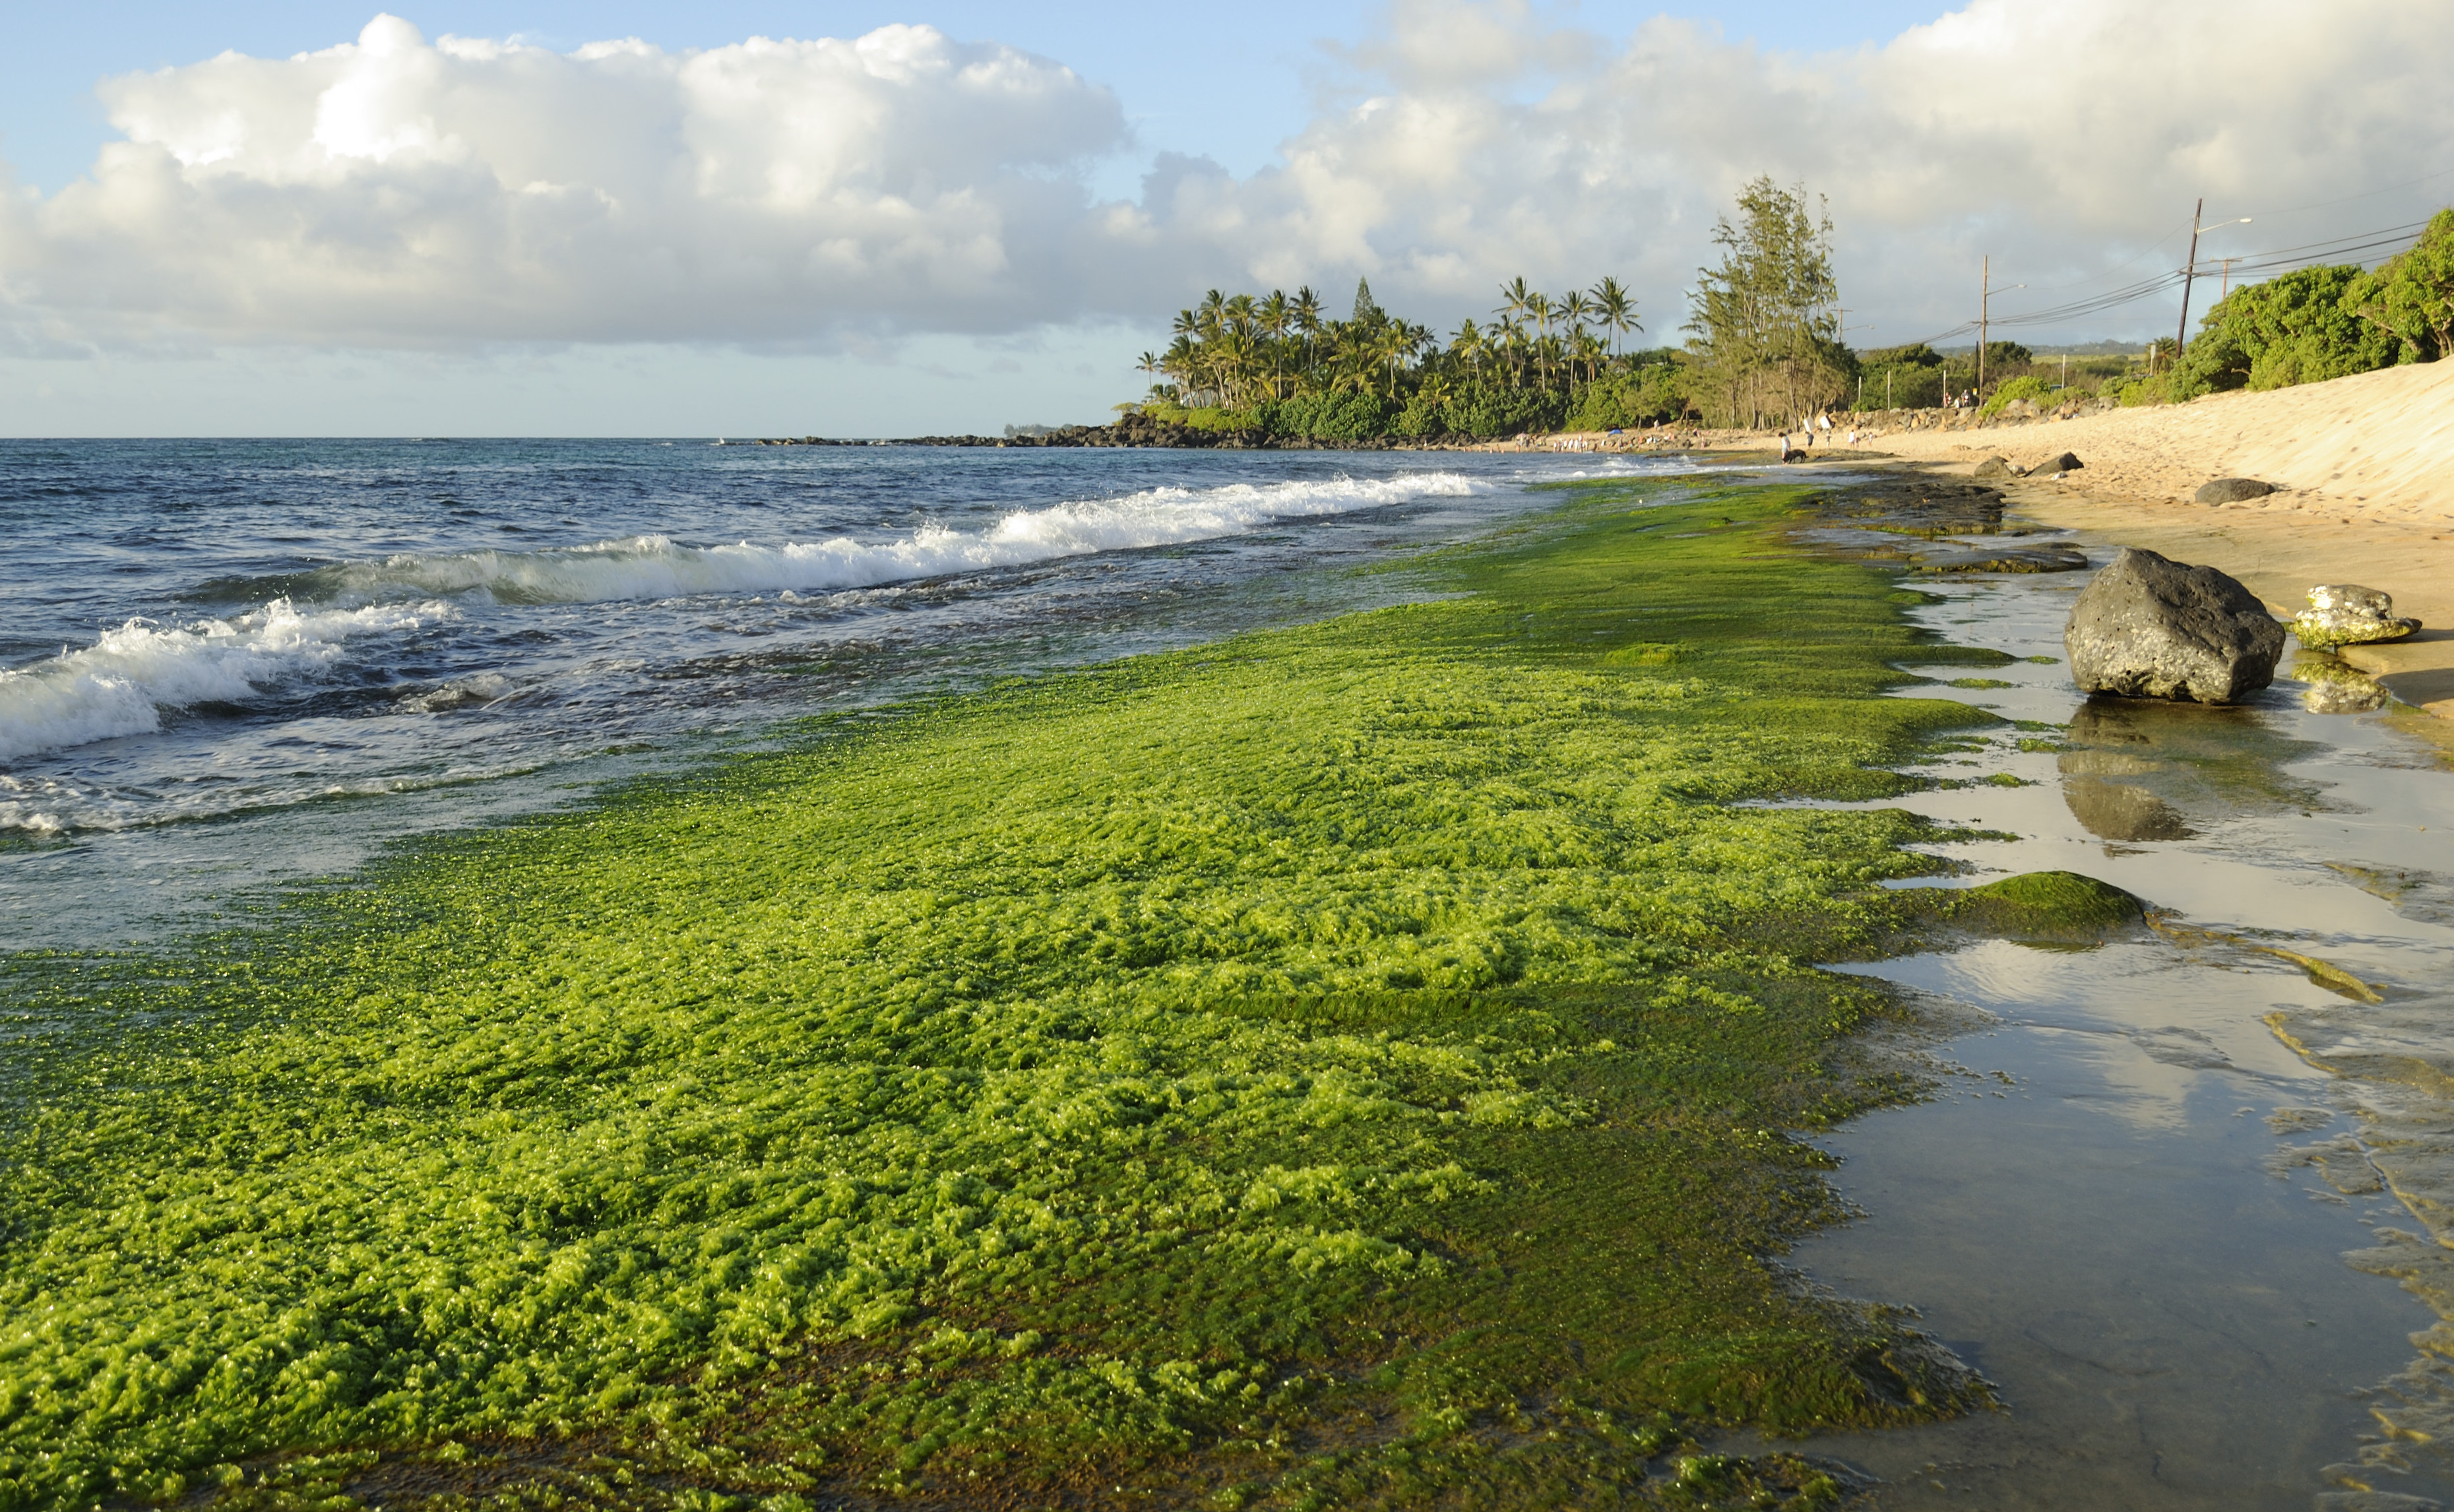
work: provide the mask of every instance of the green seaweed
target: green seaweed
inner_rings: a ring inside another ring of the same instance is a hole
[[[1901,889],[1913,914],[1947,920],[1957,927],[2020,939],[2070,943],[2093,943],[2139,928],[2146,918],[2146,905],[2133,894],[2097,879],[2062,870],[2021,874],[1967,889]]]
[[[1849,1037],[1893,1008],[1879,988],[1808,964],[1887,938],[1928,828],[1903,811],[1740,806],[1771,796],[1880,798],[1912,785],[1890,769],[1986,713],[1889,693],[1955,653],[1908,625],[1887,575],[1780,548],[1794,493],[1739,488],[1684,502],[1620,485],[1573,489],[1542,522],[1415,565],[1438,599],[806,726],[793,748],[619,790],[581,811],[408,845],[348,884],[300,894],[270,927],[162,956],[9,958],[0,987],[15,1023],[0,1216],[0,1508],[215,1500],[269,1507],[458,1499],[795,1512],[838,1494],[921,1494],[947,1504],[1093,1503],[1128,1492],[1214,1495],[1219,1505],[1540,1504],[1618,1499],[1821,1505],[1836,1483],[1791,1461],[1658,1462],[1702,1425],[1751,1424],[1778,1433],[1923,1420],[1981,1402],[1983,1391],[1891,1313],[1804,1294],[1768,1258],[1837,1210],[1820,1152],[1789,1137],[1908,1090],[1859,1064]],[[1995,886],[2002,907],[2061,917],[2064,903]]]

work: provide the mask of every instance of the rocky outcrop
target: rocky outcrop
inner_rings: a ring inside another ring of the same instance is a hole
[[[2284,632],[2245,586],[2214,568],[2176,563],[2153,552],[2125,547],[2081,593],[2065,626],[2064,642],[2074,678],[2084,692],[2225,705],[2270,684],[2284,643]]]
[[[2419,619],[2394,615],[2391,597],[2386,593],[2356,585],[2319,585],[2308,592],[2310,607],[2291,622],[2292,631],[2305,648],[2326,652],[2344,645],[2374,643],[2404,638],[2422,628]]]
[[[2256,479],[2229,477],[2215,479],[2202,486],[2194,495],[2197,503],[2214,505],[2242,502],[2265,496],[2275,492],[2274,485]]]

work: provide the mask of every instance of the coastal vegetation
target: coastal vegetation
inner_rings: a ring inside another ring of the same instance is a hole
[[[1335,442],[1387,436],[1492,436],[1577,425],[1605,429],[1674,417],[1683,407],[1669,377],[1670,353],[1619,351],[1622,338],[1642,329],[1634,303],[1615,278],[1604,276],[1589,290],[1553,296],[1514,279],[1486,325],[1469,317],[1447,338],[1387,312],[1360,282],[1347,318],[1327,317],[1314,290],[1226,296],[1216,291],[1177,317],[1174,342],[1165,353],[1144,353],[1141,365],[1157,381],[1139,411],[1160,423]]]
[[[2124,393],[2125,403],[2181,400],[2225,390],[2267,390],[2333,378],[2404,363],[2439,360],[2454,351],[2454,209],[2434,215],[2414,246],[2370,271],[2356,264],[2316,266],[2233,290],[2203,315],[2200,332],[2167,373]]]
[[[2306,269],[2232,290],[2211,309],[2184,353],[2166,337],[2136,353],[2042,356],[2016,341],[1989,340],[1981,370],[1974,348],[1946,353],[1922,343],[1859,353],[1841,341],[1828,212],[1805,190],[1757,178],[1712,232],[1721,260],[1697,272],[1681,347],[1625,350],[1623,338],[1642,330],[1633,300],[1615,277],[1557,296],[1512,279],[1485,323],[1470,317],[1446,336],[1383,311],[1363,282],[1345,320],[1328,317],[1315,291],[1208,296],[1177,316],[1173,345],[1141,360],[1154,387],[1136,409],[1157,423],[1251,437],[1351,443],[1384,438],[1483,438],[1552,431],[1602,431],[1683,422],[1734,428],[1793,423],[1824,410],[1927,409],[1976,388],[1987,414],[2023,400],[2042,408],[2081,402],[2163,403],[2226,389],[2277,387],[2439,357],[2454,348],[2454,211],[2440,212],[2414,247],[2372,271],[2350,265]]]
[[[931,1505],[1091,1504],[1146,1493],[1224,1506],[1825,1505],[1840,1488],[1797,1459],[1702,1454],[1699,1432],[1909,1422],[1979,1404],[1982,1389],[1888,1311],[1803,1292],[1772,1260],[1791,1236],[1839,1214],[1820,1151],[1790,1137],[1913,1090],[1852,1044],[1894,1009],[1877,985],[1811,963],[1877,951],[1966,907],[2048,932],[2071,882],[1977,899],[1886,886],[1934,864],[1902,846],[1936,833],[1899,808],[1758,805],[1779,796],[1877,799],[1910,785],[1890,769],[1988,716],[1958,702],[1900,696],[1901,661],[1999,663],[1925,638],[1886,573],[1784,546],[1802,492],[1616,483],[1561,490],[1557,511],[1495,541],[1408,565],[1429,600],[803,726],[778,749],[619,791],[576,812],[414,843],[346,885],[297,895],[259,929],[163,955],[5,957],[0,977],[14,1040],[0,1119],[0,1507],[614,1507],[800,1512],[838,1496],[925,1496]]]

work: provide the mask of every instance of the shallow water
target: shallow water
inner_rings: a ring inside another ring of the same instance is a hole
[[[714,447],[701,441],[0,442],[0,523],[12,546],[0,610],[0,941],[20,947],[108,945],[195,927],[274,881],[346,871],[385,839],[563,803],[610,780],[737,747],[789,717],[1205,639],[1385,601],[1405,588],[1343,570],[1393,553],[1475,534],[1536,502],[1523,482],[1599,473],[1683,471],[1679,461],[1476,454]]]
[[[2393,1066],[2454,1062],[2453,782],[2431,748],[2382,715],[2311,713],[2311,684],[2286,681],[2240,710],[2082,701],[2060,663],[2059,631],[2081,575],[1954,582],[1925,617],[1954,641],[2053,659],[1985,673],[2002,687],[1921,687],[2051,729],[2005,729],[1926,770],[1964,784],[1917,796],[1902,805],[1960,824],[2020,837],[1935,846],[1973,869],[1965,880],[2056,867],[2106,879],[2170,912],[2166,932],[2085,952],[1995,942],[1856,968],[1934,996],[1941,1019],[1973,1026],[1938,1052],[1960,1066],[1936,1100],[1859,1119],[1821,1143],[1841,1159],[1839,1186],[1867,1216],[1799,1245],[1790,1261],[1845,1295],[1915,1302],[1934,1333],[1998,1384],[2006,1411],[1924,1430],[1814,1439],[1802,1447],[1881,1478],[1881,1507],[2288,1508],[2405,1505],[2365,1494],[2454,1500],[2454,1461],[2410,1433],[2438,1433],[2449,1400],[2413,1339],[2435,1316],[2386,1273],[2447,1274],[2414,1210],[2436,1168],[2407,1135],[2431,1121],[2454,1129],[2454,1080],[2361,1076],[2355,1041]],[[2382,1099],[2401,1099],[2401,1125],[2380,1115]]]

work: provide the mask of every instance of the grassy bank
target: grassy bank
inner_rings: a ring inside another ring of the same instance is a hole
[[[1792,555],[1773,541],[1789,495],[1740,491],[1653,507],[1619,484],[1566,492],[1557,516],[1419,569],[1458,595],[811,728],[806,743],[562,816],[417,846],[264,937],[161,963],[16,959],[5,989],[43,1033],[19,1040],[0,1235],[0,1506],[224,1499],[300,1506],[338,1494],[785,1511],[898,1491],[984,1506],[1151,1499],[1260,1505],[1827,1497],[1802,1466],[1663,1459],[1698,1424],[1882,1423],[1933,1416],[1965,1401],[1884,1315],[1802,1297],[1760,1258],[1831,1209],[1815,1152],[1784,1139],[1887,1094],[1847,1069],[1846,1040],[1883,1002],[1801,962],[1897,923],[1874,883],[1917,870],[1908,815],[1731,806],[1765,795],[1881,796],[1901,781],[1879,768],[1980,716],[1954,702],[1882,697],[1919,639],[1881,573]]]

